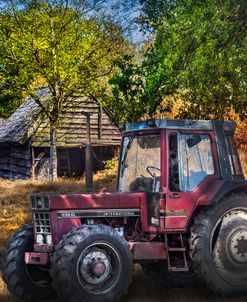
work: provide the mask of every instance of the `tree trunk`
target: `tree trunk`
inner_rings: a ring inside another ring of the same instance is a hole
[[[57,181],[57,154],[56,137],[56,128],[54,125],[50,125],[50,179],[53,181]]]

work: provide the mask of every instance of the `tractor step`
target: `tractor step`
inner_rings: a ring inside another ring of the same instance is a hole
[[[185,252],[186,250],[186,248],[184,247],[169,247],[167,248],[169,252]]]
[[[170,247],[169,245],[168,236],[166,233],[165,236],[166,250],[167,256],[168,271],[178,272],[182,272],[189,271],[189,269],[186,256],[186,247],[184,246],[182,234],[180,232],[179,237],[179,245],[181,246],[174,247]],[[182,265],[178,267],[173,265],[172,266],[171,256],[171,252],[174,254],[178,253],[182,254]]]
[[[169,271],[178,272],[185,272],[189,271],[189,267],[180,267],[182,268],[176,267],[170,267]]]

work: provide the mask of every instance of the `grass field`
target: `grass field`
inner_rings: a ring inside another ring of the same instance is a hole
[[[76,192],[80,193],[85,192],[85,185],[84,181],[74,180],[64,180],[60,179],[57,183],[51,183],[47,181],[42,182],[38,181],[14,181],[0,180],[0,268],[2,268],[3,260],[3,255],[6,242],[12,235],[14,231],[22,225],[31,221],[31,213],[29,207],[29,200],[30,194],[40,192],[59,192],[63,193],[70,192]],[[224,298],[216,296],[209,291],[205,286],[199,285],[194,288],[180,290],[170,289],[169,290],[156,287],[154,283],[143,274],[139,266],[135,264],[133,283],[130,288],[127,296],[123,298],[122,302],[183,302],[207,302],[211,301],[220,302],[246,302],[247,298]],[[109,171],[100,173],[94,177],[95,188],[96,192],[103,188],[107,188],[109,191],[113,191],[115,186],[115,171]],[[0,274],[0,302],[15,302],[20,301],[12,296],[7,290]]]

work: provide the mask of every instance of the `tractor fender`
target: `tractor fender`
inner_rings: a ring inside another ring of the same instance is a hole
[[[230,193],[238,191],[239,192],[246,192],[247,195],[247,181],[245,180],[233,180],[231,181],[225,181],[217,192],[209,202],[210,206],[211,205],[218,203],[221,199]]]
[[[196,206],[188,222],[187,229],[189,229],[193,224],[195,217],[196,216],[197,216],[201,209],[203,207],[217,204],[219,202],[226,196],[234,192],[245,192],[247,195],[247,180],[234,180],[230,181],[222,180],[215,180],[211,182],[210,183],[200,196],[197,201]]]

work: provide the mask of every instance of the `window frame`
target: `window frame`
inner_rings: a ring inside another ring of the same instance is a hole
[[[127,192],[128,193],[132,192],[133,193],[132,191],[120,191],[119,187],[121,176],[120,177],[121,169],[121,165],[120,165],[122,157],[123,151],[124,139],[127,137],[131,137],[133,134],[135,139],[137,136],[159,135],[160,139],[160,153],[159,151],[160,157],[160,173],[161,171],[160,180],[160,187],[164,186],[163,185],[163,178],[162,173],[163,175],[163,169],[164,159],[162,158],[163,152],[163,151],[164,131],[162,131],[159,129],[146,129],[144,130],[126,131],[122,137],[121,146],[121,152],[119,156],[118,173],[116,187],[116,191],[119,192],[123,193]]]
[[[226,146],[229,159],[231,170],[233,176],[243,176],[243,171],[238,151],[235,144],[233,133],[229,132],[226,132],[225,135]],[[239,168],[240,168],[239,173],[237,173],[234,159],[233,156],[235,155],[238,162]],[[231,138],[232,142],[230,140]]]
[[[179,191],[171,190],[170,185],[169,176],[170,178],[170,172],[168,167],[167,180],[167,185],[170,192],[183,193],[191,193],[197,190],[197,189],[205,179],[209,177],[213,177],[217,176],[219,172],[217,164],[216,165],[215,150],[212,135],[215,135],[212,133],[206,132],[206,133],[202,131],[193,131],[185,130],[187,131],[181,130],[173,130],[168,132],[167,139],[168,144],[167,151],[168,149],[167,164],[169,168],[169,153],[170,149],[169,146],[170,136],[172,135],[176,135],[177,137],[178,159],[179,157],[180,159],[180,153],[179,155],[180,150],[179,145],[179,134],[182,135],[192,135],[196,134],[201,135],[207,135],[209,138],[212,155],[212,161],[214,172],[213,174],[206,175],[194,189],[195,190],[189,191],[183,191],[180,189]],[[179,178],[180,180],[180,176],[179,174]]]

